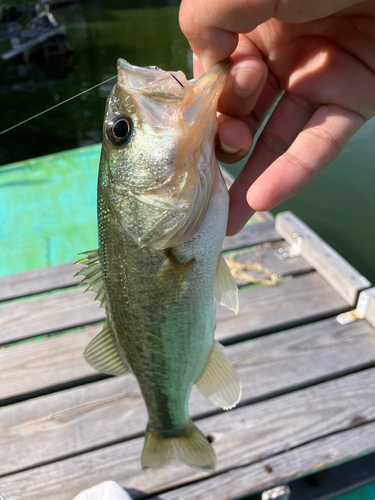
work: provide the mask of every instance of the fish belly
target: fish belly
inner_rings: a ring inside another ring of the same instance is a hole
[[[148,410],[149,424],[155,430],[166,433],[179,433],[189,424],[188,401],[192,386],[203,372],[212,349],[215,319],[214,275],[225,232],[227,218],[228,196],[221,176],[217,176],[217,184],[204,220],[192,238],[178,247],[164,251],[158,251],[148,247],[141,249],[123,229],[119,221],[111,213],[99,215],[100,225],[100,247],[107,298],[107,311],[110,325],[115,336],[119,352],[136,377]]]

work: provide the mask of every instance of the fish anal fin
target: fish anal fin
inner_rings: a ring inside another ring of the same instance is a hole
[[[165,435],[161,432],[154,430],[148,425],[146,430],[145,439],[141,460],[143,469],[157,469],[163,467],[172,461],[178,461],[197,469],[208,471],[214,470],[216,466],[216,458],[215,453],[210,443],[190,419],[188,426],[182,431],[175,435]]]
[[[201,393],[214,404],[226,410],[232,409],[240,400],[242,392],[242,386],[240,378],[223,351],[225,349],[216,341],[210,355],[207,364],[203,373],[197,380],[195,384]]]
[[[215,277],[215,295],[217,300],[219,304],[223,305],[230,309],[237,315],[239,308],[238,294],[238,290],[237,285],[231,273],[229,268],[222,255],[220,255],[217,263]]]
[[[111,334],[108,322],[106,322],[101,332],[89,343],[84,352],[84,357],[87,363],[96,370],[113,375],[120,375],[126,373],[128,371],[121,358],[118,352],[112,335]]]

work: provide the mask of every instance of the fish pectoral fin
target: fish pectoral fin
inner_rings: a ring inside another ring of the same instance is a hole
[[[104,326],[101,332],[89,343],[84,352],[84,357],[87,363],[96,370],[113,375],[119,375],[127,373],[128,371],[121,358],[118,352],[107,321]]]
[[[242,386],[240,378],[223,351],[224,347],[216,341],[210,355],[207,364],[203,373],[197,380],[195,384],[201,393],[214,404],[226,410],[232,409],[240,400],[242,392]]]
[[[218,303],[225,306],[230,309],[237,315],[239,308],[238,294],[238,290],[237,285],[231,273],[229,268],[222,255],[220,255],[217,263],[215,277],[215,296]]]
[[[161,468],[174,460],[180,461],[191,467],[206,471],[215,469],[216,465],[216,458],[215,453],[210,443],[190,419],[188,426],[182,431],[175,435],[165,435],[161,432],[153,429],[148,425],[146,430],[145,439],[141,460],[143,469],[156,469]]]

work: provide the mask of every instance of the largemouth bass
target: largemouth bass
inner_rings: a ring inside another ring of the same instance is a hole
[[[215,454],[209,442],[190,419],[188,413],[188,401],[193,384],[216,405],[228,410],[236,405],[241,396],[241,381],[213,336],[215,325],[215,299],[237,312],[238,306],[237,287],[224,260],[220,255],[226,228],[228,209],[228,193],[214,155],[214,139],[217,128],[216,107],[230,64],[229,60],[218,64],[196,81],[188,81],[182,72],[167,72],[154,67],[138,68],[119,58],[117,82],[107,100],[98,183],[98,213],[99,249],[88,253],[80,262],[87,266],[81,271],[89,289],[94,289],[107,314],[107,321],[101,333],[89,344],[84,353],[86,361],[97,370],[112,374],[133,373],[137,380],[148,411],[148,420],[142,457],[142,468],[159,468],[176,459],[196,468],[208,470],[215,468]]]

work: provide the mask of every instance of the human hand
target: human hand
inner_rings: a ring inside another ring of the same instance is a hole
[[[253,137],[281,92],[285,91],[259,138],[252,154],[230,191],[230,207],[227,235],[237,233],[256,210],[268,210],[301,190],[316,174],[333,160],[364,122],[375,115],[375,1],[341,0],[279,0],[183,0],[180,9],[180,25],[196,55],[193,74],[197,77],[214,64],[231,55],[234,61],[228,77],[226,87],[219,101],[220,113],[218,135],[220,141],[217,150],[218,159],[227,163],[233,163],[244,157],[250,149]]]

